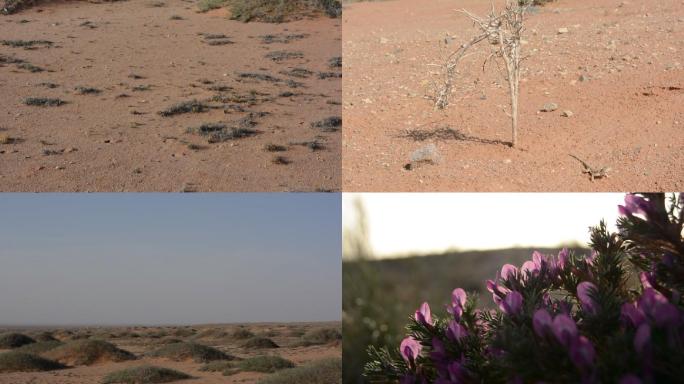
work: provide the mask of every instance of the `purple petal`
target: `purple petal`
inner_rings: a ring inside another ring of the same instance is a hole
[[[622,377],[619,382],[619,384],[642,384],[642,382],[640,378],[635,375],[631,374],[627,374],[629,375],[622,376]]]
[[[563,270],[568,266],[569,260],[569,252],[567,248],[563,248],[559,253],[558,256],[558,260],[557,265],[559,270]]]
[[[418,357],[422,349],[422,347],[420,343],[412,337],[408,337],[403,339],[400,345],[400,352],[403,358],[406,362],[411,363]]]
[[[515,291],[511,291],[506,295],[504,300],[499,304],[500,309],[505,313],[509,315],[514,315],[520,312],[522,305],[523,301],[523,297],[519,292]]]
[[[552,319],[550,315],[546,309],[538,309],[533,316],[533,328],[535,332],[539,337],[543,337],[547,332],[551,330],[552,324]]]
[[[569,346],[572,340],[576,339],[578,335],[578,331],[576,323],[569,316],[565,314],[559,314],[553,319],[552,329],[555,336],[558,341],[563,345],[567,347]]]
[[[529,273],[530,274],[536,274],[538,271],[537,265],[532,261],[527,261],[522,265],[521,269],[521,273],[525,275]]]
[[[651,338],[651,329],[648,324],[644,323],[645,324],[640,325],[635,335],[634,340],[634,345],[635,349],[639,354],[643,354],[649,346]]]
[[[580,336],[573,341],[570,346],[570,357],[573,362],[577,367],[582,368],[592,367],[596,354],[593,345],[585,336]]]
[[[451,340],[459,342],[467,335],[467,330],[461,324],[453,320],[449,322],[447,333],[448,336]]]
[[[430,308],[428,303],[424,302],[421,306],[415,313],[415,318],[418,323],[425,325],[433,325]]]
[[[509,264],[506,264],[502,267],[501,272],[501,278],[506,281],[510,279],[515,277],[516,273],[518,272],[518,268],[513,265]]]
[[[457,288],[452,291],[452,304],[456,305],[457,304],[458,304],[462,307],[464,307],[466,303],[467,299],[467,296],[466,291],[460,288]]]
[[[621,316],[623,320],[631,324],[635,328],[639,327],[646,319],[644,313],[639,309],[638,309],[634,303],[624,303],[621,308]]]
[[[597,291],[597,287],[593,283],[589,282],[582,282],[577,285],[577,295],[580,302],[584,311],[594,314],[598,310],[598,305],[591,296],[591,294]]]
[[[654,276],[646,272],[642,272],[639,274],[640,280],[644,289],[650,288],[654,288]]]

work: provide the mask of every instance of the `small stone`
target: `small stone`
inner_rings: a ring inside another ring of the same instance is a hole
[[[77,151],[77,149],[72,147],[68,147],[70,148],[66,148],[65,151],[67,153],[72,153]]]
[[[436,144],[431,143],[416,150],[411,154],[410,158],[410,162],[403,167],[407,170],[410,170],[415,168],[420,165],[425,164],[435,164],[440,162],[441,157],[435,145]]]
[[[569,32],[568,28],[559,28],[558,30],[558,34],[567,34]]]
[[[544,104],[540,111],[545,112],[552,112],[558,109],[558,105],[555,103],[551,103],[553,102]]]
[[[573,116],[573,112],[569,110],[566,110],[561,113],[562,118],[563,117],[571,117]]]
[[[510,159],[506,159],[502,162],[505,164],[509,164],[513,161]]]
[[[66,168],[63,166],[56,166],[55,169],[58,170],[63,170]]]
[[[583,74],[579,76],[579,81],[581,82],[585,82],[589,80],[588,76],[587,76]]]

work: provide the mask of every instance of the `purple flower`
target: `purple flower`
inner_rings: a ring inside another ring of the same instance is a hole
[[[532,261],[528,261],[524,262],[520,270],[522,274],[526,276],[529,272],[530,275],[534,275],[538,273],[539,269],[537,265]]]
[[[558,259],[557,266],[560,271],[564,270],[569,263],[569,252],[567,248],[563,248],[559,253],[558,255]]]
[[[426,302],[425,301],[415,313],[415,318],[418,323],[425,325],[433,325],[430,308],[428,303]]]
[[[560,344],[566,347],[569,347],[572,341],[578,337],[578,331],[576,323],[568,315],[564,314],[559,314],[553,319],[552,329],[553,333]]]
[[[619,384],[642,384],[641,378],[640,380],[636,375],[631,374],[627,374],[629,375],[622,376],[622,377],[619,382]]]
[[[520,312],[522,307],[523,299],[522,295],[516,291],[511,291],[505,296],[504,300],[499,303],[500,309],[505,313],[509,315],[514,315]]]
[[[447,331],[447,335],[450,339],[454,341],[459,342],[467,335],[467,331],[464,326],[457,322],[453,320],[449,322]]]
[[[651,327],[645,323],[640,325],[635,334],[634,341],[634,347],[638,354],[642,354],[647,351],[648,346],[649,347],[651,339]]]
[[[670,303],[664,295],[652,288],[647,288],[644,291],[638,302],[638,308],[652,320],[658,327],[676,326],[680,320],[680,314],[676,306]]]
[[[545,259],[543,255],[539,252],[538,251],[534,251],[532,256],[532,260],[537,270],[543,269],[542,268],[545,263]]]
[[[431,357],[433,361],[440,362],[446,359],[446,350],[444,344],[440,339],[436,337],[432,339],[432,352],[430,353],[430,357]]]
[[[624,303],[621,307],[621,316],[624,321],[631,324],[635,328],[639,327],[643,323],[645,322],[646,318],[643,312],[633,303]]]
[[[593,283],[589,282],[582,282],[577,285],[577,295],[580,302],[584,311],[593,314],[595,314],[598,308],[598,305],[595,300],[590,296],[597,291],[597,287]]]
[[[467,299],[467,295],[465,291],[460,288],[455,288],[452,293],[452,300],[451,307],[447,307],[447,311],[454,316],[455,321],[460,321],[461,316],[462,316]]]
[[[654,276],[653,275],[646,272],[642,272],[639,274],[640,280],[644,289],[650,288],[654,288],[655,282]]]
[[[448,365],[447,370],[450,382],[455,383],[461,383],[465,382],[466,378],[467,372],[461,363],[456,360]]]
[[[511,291],[504,287],[497,285],[493,280],[487,280],[487,287],[488,291],[492,293],[493,300],[496,304],[500,306],[502,302],[504,297]]]
[[[515,276],[518,272],[518,268],[513,265],[509,264],[506,264],[502,267],[501,272],[501,278],[505,281],[515,277]]]
[[[651,211],[651,203],[642,197],[631,194],[627,194],[624,200],[626,205],[618,205],[619,213],[623,216],[631,216],[640,214],[647,217],[649,211]]]
[[[533,316],[533,328],[535,332],[539,337],[544,337],[552,329],[552,325],[553,321],[550,315],[546,309],[538,309]]]
[[[592,366],[596,355],[593,345],[587,338],[583,336],[579,336],[572,341],[570,345],[569,352],[570,358],[573,363],[579,368],[588,368]]]
[[[421,353],[422,347],[420,343],[412,337],[408,337],[403,339],[400,345],[400,353],[403,358],[407,363],[412,364],[415,360]]]

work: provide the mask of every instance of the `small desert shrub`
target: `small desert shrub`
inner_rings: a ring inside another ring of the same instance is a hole
[[[217,9],[222,7],[226,4],[226,0],[200,0],[198,3],[198,7],[201,12],[206,12],[213,9]]]
[[[265,146],[265,150],[269,152],[282,152],[287,151],[287,147],[282,145],[273,144],[269,144]],[[247,336],[250,337],[252,336]]]
[[[311,124],[312,127],[320,129],[324,132],[334,132],[339,130],[342,125],[342,117],[332,116],[334,117],[329,117]]]
[[[265,55],[265,57],[275,62],[280,62],[288,60],[296,59],[300,59],[304,57],[304,55],[302,52],[292,51],[274,51]]]
[[[251,338],[255,336],[254,333],[247,329],[242,327],[237,329],[232,333],[232,338],[237,339],[247,339]]]
[[[133,367],[110,373],[102,380],[103,384],[114,384],[116,383],[129,384],[166,383],[185,379],[189,379],[192,377],[184,373],[170,369],[145,365],[146,366]]]
[[[74,89],[76,90],[78,94],[85,95],[92,94],[92,95],[101,93],[101,90],[91,87],[90,87],[79,86]]]
[[[311,345],[320,345],[338,341],[342,339],[342,336],[339,330],[332,328],[322,328],[310,331],[303,335],[302,339],[306,344]]]
[[[8,333],[6,334],[0,335],[0,348],[5,349],[11,349],[20,347],[28,344],[35,343],[35,340],[30,337],[20,333]]]
[[[243,345],[244,348],[264,349],[271,348],[279,348],[279,346],[272,340],[268,338],[260,337],[254,337],[247,340]]]
[[[258,384],[297,384],[301,383],[314,384],[333,384],[342,382],[342,362],[341,358],[329,358],[315,361],[299,367],[283,370],[277,373],[268,376],[258,381]]]
[[[175,115],[179,114],[190,113],[198,113],[205,112],[209,110],[209,106],[199,101],[195,100],[190,101],[182,102],[172,106],[164,110],[159,112],[160,115],[166,117]]]
[[[28,48],[33,47],[37,45],[51,46],[55,43],[47,40],[0,40],[0,43],[3,45],[17,48],[19,47]]]
[[[235,363],[236,367],[243,371],[271,373],[284,369],[292,368],[295,366],[293,362],[278,356],[271,356],[265,355],[263,356],[258,356],[242,360]]]
[[[182,361],[191,359],[198,363],[205,363],[217,360],[231,360],[235,358],[215,348],[192,342],[179,343],[169,344],[162,347],[155,351],[150,352],[149,355],[153,357],[162,357],[177,361]]]
[[[31,106],[59,106],[67,103],[61,99],[55,98],[30,97],[24,100],[24,104]]]
[[[205,329],[199,332],[195,335],[195,338],[212,338],[216,339],[228,337],[229,335],[224,329],[220,328],[208,328],[210,329]]]
[[[33,354],[41,354],[48,351],[56,348],[63,345],[64,343],[60,341],[56,340],[52,340],[48,341],[42,341],[25,345],[16,349],[17,352],[21,352]]]
[[[114,345],[105,341],[99,340],[74,340],[66,343],[42,354],[44,356],[64,364],[73,365],[90,365],[103,362],[118,362],[136,359],[135,355],[127,351],[120,349]]]
[[[232,361],[222,360],[216,360],[218,361],[213,361],[206,364],[200,368],[200,371],[211,372],[222,372],[234,368],[234,364]]]
[[[341,68],[342,66],[342,57],[341,57],[337,56],[339,57],[334,57],[329,60],[328,63],[329,67],[332,68]]]
[[[231,10],[232,18],[243,22],[258,21],[278,23],[299,18],[307,13],[316,12],[322,12],[331,17],[337,17],[341,16],[341,3],[337,0],[230,0],[226,3],[230,4]]]
[[[28,372],[47,371],[61,369],[65,368],[65,366],[57,362],[53,361],[27,353],[13,351],[0,354],[0,373],[21,372]]]
[[[51,332],[42,332],[32,337],[38,342],[55,341],[57,340]]]

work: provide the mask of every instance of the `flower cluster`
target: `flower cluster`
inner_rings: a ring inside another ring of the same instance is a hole
[[[452,293],[450,302],[439,315],[432,312],[428,303],[424,303],[417,309],[408,327],[409,334],[401,343],[398,354],[369,348],[372,360],[366,367],[366,376],[371,382],[428,383],[447,384],[485,382],[501,383],[576,382],[589,383],[612,382],[627,384],[678,381],[684,377],[684,242],[682,238],[684,195],[673,196],[668,204],[663,194],[629,194],[619,207],[618,234],[610,233],[603,222],[591,230],[591,251],[588,256],[576,255],[564,248],[556,256],[536,253],[519,267],[505,264],[495,278],[485,283],[496,309],[478,309],[476,297],[457,287]],[[635,285],[629,275],[636,268],[641,284]]]

